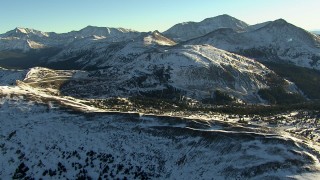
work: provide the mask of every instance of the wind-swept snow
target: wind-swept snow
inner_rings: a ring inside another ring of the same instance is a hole
[[[1,144],[0,171],[1,177],[5,179],[16,178],[67,178],[71,179],[90,177],[94,179],[103,178],[168,178],[172,179],[181,178],[202,179],[221,178],[234,179],[287,178],[292,177],[303,180],[305,174],[312,178],[319,178],[319,163],[315,152],[299,142],[287,137],[283,137],[273,134],[269,134],[264,131],[258,133],[245,128],[235,128],[230,124],[215,122],[204,125],[205,129],[201,128],[201,121],[195,124],[191,121],[178,118],[131,115],[117,115],[92,113],[88,114],[72,113],[27,101],[18,97],[0,99],[1,124],[0,131]],[[207,131],[208,125],[211,131]]]

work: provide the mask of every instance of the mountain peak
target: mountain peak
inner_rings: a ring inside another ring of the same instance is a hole
[[[233,17],[227,14],[224,14],[216,16],[217,17],[229,17],[233,18]]]
[[[227,19],[233,19],[233,17],[226,14],[222,14],[224,15],[219,15],[214,17],[210,17],[203,20],[202,22],[208,21],[212,21],[222,19],[226,20]]]
[[[290,28],[288,29],[296,29],[297,27],[287,22],[286,20],[282,19],[278,19],[274,21],[272,21],[265,26],[264,28],[277,30],[277,31],[284,28],[286,29]]]
[[[17,27],[13,30],[17,33],[29,34],[28,33],[29,29],[28,28],[18,27]]]
[[[200,22],[196,22],[180,23],[175,25],[163,33],[166,35],[176,40],[180,41],[184,41],[203,36],[204,35],[221,28],[230,28],[236,31],[237,31],[241,32],[246,30],[249,26],[248,24],[229,15],[225,14],[214,17],[208,18],[207,18]]]
[[[223,15],[219,15],[212,18],[221,19],[237,19],[227,14],[221,14]]]
[[[43,36],[48,37],[49,35],[49,33],[44,32],[33,29],[21,27],[17,27],[14,29],[9,31],[2,35],[5,37],[19,37],[19,38],[27,36],[32,36],[45,37]]]
[[[34,33],[32,34],[41,33],[45,33],[47,32],[42,32],[42,31],[30,28],[21,27],[17,27],[13,30],[16,32],[23,33],[23,34],[27,34]]]
[[[82,31],[95,30],[102,29],[109,29],[106,27],[101,27],[89,25],[85,27],[79,30]]]
[[[93,35],[91,34],[100,35],[104,35],[104,36],[112,34],[121,34],[123,33],[138,32],[130,29],[122,28],[100,27],[96,26],[93,26],[90,25],[80,30],[79,32],[83,33],[87,36],[88,34]]]
[[[147,34],[144,38],[144,44],[147,45],[153,44],[162,45],[170,46],[177,45],[175,44],[177,43],[172,40],[166,37],[161,33],[157,30],[155,30],[155,31],[147,33]]]
[[[285,20],[281,18],[279,19],[278,19],[274,21],[273,22],[273,23],[282,24],[287,24],[289,23]]]
[[[208,18],[207,18],[200,22],[201,23],[209,23],[207,22],[214,23],[218,23],[222,24],[235,23],[240,24],[246,26],[248,26],[248,24],[244,22],[229,15],[225,14],[217,16],[214,17]]]
[[[154,35],[160,35],[158,34],[162,35],[162,33],[161,33],[157,30],[156,30],[151,33]]]

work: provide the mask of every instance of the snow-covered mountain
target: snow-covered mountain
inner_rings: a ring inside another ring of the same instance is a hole
[[[97,55],[98,50],[93,50],[89,57],[85,56],[78,59],[74,59],[74,66],[98,67],[99,70],[93,70],[85,72],[79,71],[75,77],[66,82],[60,90],[63,94],[71,96],[91,98],[122,97],[141,95],[163,94],[163,98],[185,96],[193,99],[200,100],[208,98],[214,98],[216,89],[232,96],[241,101],[255,103],[264,102],[258,94],[259,90],[266,88],[270,88],[271,82],[278,78],[276,74],[258,62],[250,59],[215,48],[209,45],[194,45],[177,46],[173,47],[167,46],[161,48],[151,49],[144,46],[144,41],[140,42],[131,41],[126,44],[117,45],[114,53],[110,50],[101,49]],[[288,93],[299,93],[296,87],[293,83],[283,80],[278,85],[283,86]],[[47,70],[39,70],[39,75],[46,74]],[[135,49],[135,54],[131,51]],[[72,55],[77,57],[77,54]]]
[[[209,45],[178,45],[172,40],[166,37],[157,31],[145,33],[140,33],[138,36],[118,41],[114,41],[109,38],[100,38],[107,32],[106,29],[96,29],[95,36],[86,36],[86,29],[81,33],[83,37],[75,40],[69,44],[57,53],[48,58],[43,58],[38,64],[42,66],[58,69],[79,69],[90,70],[89,74],[84,75],[83,80],[87,85],[73,83],[78,81],[72,81],[68,83],[61,89],[64,94],[75,96],[97,98],[119,96],[134,96],[138,94],[150,94],[164,91],[200,100],[214,97],[217,90],[224,92],[238,100],[246,102],[257,103],[264,102],[258,94],[259,90],[269,88],[272,80],[278,76],[275,73],[256,61],[234,54],[221,50]],[[294,84],[281,78],[283,83],[279,84],[289,93],[300,93]]]
[[[136,37],[137,36],[141,33],[133,30],[122,28],[116,28],[102,27],[88,26],[78,31],[73,31],[68,33],[62,34],[60,35],[67,37],[71,37],[76,39],[80,39],[90,37],[94,37],[98,39],[107,39],[111,42],[117,42],[125,40]]]
[[[66,42],[64,38],[58,38],[57,34],[52,32],[53,33],[42,32],[37,30],[26,28],[16,28],[16,29],[9,31],[4,34],[3,33],[0,37],[0,51],[21,50],[25,52],[26,52],[32,49],[40,49],[48,47],[56,46],[60,46]]]
[[[62,34],[50,33],[44,33],[36,30],[19,28],[1,35],[0,44],[0,64],[9,67],[19,67],[28,68],[36,66],[42,66],[57,69],[77,69],[94,71],[101,70],[105,84],[111,84],[114,89],[105,87],[101,89],[96,89],[96,81],[92,81],[93,85],[89,89],[85,87],[69,88],[76,89],[77,93],[86,96],[89,91],[96,91],[97,96],[122,96],[135,95],[142,92],[151,92],[174,88],[193,98],[200,99],[213,97],[213,91],[220,90],[240,100],[248,102],[263,102],[257,93],[263,88],[270,88],[269,76],[278,77],[275,73],[256,61],[234,54],[226,52],[227,51],[239,54],[260,60],[269,60],[281,62],[291,62],[300,66],[319,69],[320,57],[319,52],[320,42],[319,37],[304,30],[288,23],[282,19],[251,26],[227,15],[223,15],[214,18],[210,18],[195,24],[196,32],[208,33],[206,35],[183,42],[179,44],[157,31],[143,33],[121,28],[106,28],[89,26],[81,30]],[[281,84],[288,93],[296,93],[300,94],[295,85],[281,77]],[[107,77],[114,77],[111,82]],[[15,51],[18,49],[25,51],[23,52]]]
[[[111,41],[107,38],[98,38],[94,36],[90,36],[85,38],[79,39],[71,43],[65,48],[57,54],[47,60],[47,64],[50,67],[57,67],[67,62],[76,67],[78,67],[74,69],[102,68],[105,66],[109,66],[117,64],[123,65],[125,63],[133,60],[142,54],[149,51],[161,51],[161,49],[175,45],[176,43],[170,39],[165,37],[158,31],[153,31],[155,32],[141,33],[137,37],[127,38],[120,41]]]
[[[255,58],[259,60],[265,60],[283,62],[290,62],[296,65],[311,68],[320,69],[320,37],[310,33],[281,19],[268,23],[264,26],[252,31],[242,32],[237,32],[231,29],[220,29],[199,38],[193,39],[183,44],[209,44],[215,47],[247,56],[248,57]]]
[[[51,32],[42,32],[37,30],[26,28],[17,28],[6,33],[0,36],[0,51],[9,50],[21,50],[26,52],[32,49],[53,48],[51,47],[59,48],[63,48],[67,46],[71,43],[80,39],[92,37],[98,39],[106,39],[111,42],[117,42],[133,38],[139,35],[140,33],[132,30],[121,28],[96,27],[92,26],[89,26],[79,31],[71,31],[73,32],[59,34]]]
[[[28,38],[37,37],[48,37],[55,33],[42,32],[37,30],[26,28],[18,27],[13,30],[9,31],[4,34],[3,33],[0,37],[10,37],[25,38],[30,37]]]
[[[183,41],[191,39],[202,36],[208,33],[221,28],[230,28],[235,30],[236,31],[243,31],[248,28],[249,25],[244,22],[237,19],[228,15],[221,15],[216,17],[210,18],[208,18],[200,22],[186,22],[177,24],[172,27],[164,32],[165,35],[175,40],[179,41]]]
[[[48,33],[26,28],[17,28],[4,34],[0,35],[0,59],[3,59],[1,63],[3,65],[9,64],[8,67],[19,67],[19,64],[25,64],[21,67],[45,66],[49,63],[57,62],[68,64],[67,69],[76,69],[94,66],[101,63],[107,59],[117,61],[120,59],[131,59],[145,51],[157,49],[161,50],[162,46],[166,45],[171,46],[177,44],[172,40],[164,36],[172,37],[179,40],[190,40],[181,44],[198,45],[209,44],[218,48],[260,60],[284,61],[294,63],[295,65],[312,68],[319,69],[320,49],[320,37],[310,33],[287,22],[281,19],[271,22],[267,22],[250,26],[247,24],[228,15],[222,15],[212,18],[206,19],[198,23],[194,22],[177,24],[164,33],[164,35],[157,31],[150,33],[142,33],[127,29],[121,28],[117,28],[97,27],[89,26],[79,31],[74,31],[67,33],[58,34],[52,32]],[[42,50],[53,48],[52,50],[42,51]],[[56,63],[53,68],[60,66]],[[76,63],[81,65],[72,67]],[[22,60],[15,57],[22,57]],[[35,52],[31,50],[39,50]],[[33,63],[28,64],[29,61]]]

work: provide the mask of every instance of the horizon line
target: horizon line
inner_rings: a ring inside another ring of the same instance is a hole
[[[94,25],[90,25],[90,24],[86,26],[77,30],[77,29],[68,30],[63,32],[58,32],[53,30],[51,31],[41,30],[37,28],[29,27],[18,26],[12,29],[10,29],[4,32],[0,32],[0,34],[4,34],[10,31],[21,28],[22,29],[27,29],[34,30],[46,33],[53,33],[60,34],[69,33],[75,31],[79,31],[88,27],[107,28],[124,29],[132,31],[141,32],[151,32],[158,31],[160,30],[156,29],[148,31],[139,31],[132,28],[120,27],[104,26]],[[272,22],[281,19],[285,20],[288,23],[292,24],[285,19],[284,18],[280,18],[273,20],[261,22],[254,24],[249,24],[246,22],[230,15],[226,14],[216,15],[218,16],[209,17],[205,18],[199,21],[188,21],[175,23],[175,24],[171,26],[167,29],[163,31],[159,31],[162,33],[166,31],[174,26],[178,24],[195,22],[193,23],[199,23],[207,19],[215,18],[221,16],[228,16],[234,18],[247,24],[250,26],[258,24],[268,22]],[[320,31],[320,27],[319,29],[307,29],[301,28],[310,32],[315,31]],[[297,26],[295,24],[293,24],[293,25]]]

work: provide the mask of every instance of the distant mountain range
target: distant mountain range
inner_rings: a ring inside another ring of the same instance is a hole
[[[109,28],[89,26],[79,31],[74,31],[67,33],[58,34],[53,32],[42,32],[37,30],[26,28],[17,28],[8,32],[4,34],[0,35],[0,50],[14,50],[12,49],[22,50],[25,52],[34,49],[38,49],[56,47],[62,48],[66,46],[71,43],[80,39],[94,39],[92,40],[106,39],[110,42],[126,40],[127,39],[138,36],[141,33],[134,31],[130,30],[121,28]]]
[[[206,19],[200,22],[192,22],[180,23],[163,32],[162,37],[166,37],[167,41],[171,41],[169,45],[175,44],[175,41],[191,45],[209,44],[215,47],[259,60],[278,61],[290,62],[296,65],[311,68],[320,69],[320,49],[320,37],[310,33],[281,19],[271,22],[267,22],[250,26],[246,23],[228,15],[222,15],[215,17]],[[109,28],[89,26],[79,31],[74,31],[67,33],[58,34],[52,32],[48,33],[26,28],[17,28],[4,34],[0,35],[0,51],[22,50],[26,54],[29,50],[52,48],[59,49],[65,52],[68,49],[73,52],[77,49],[87,50],[94,46],[109,46],[104,44],[116,43],[129,41],[144,35],[144,33],[122,28]],[[1,55],[0,59],[5,59]]]
[[[198,23],[194,22],[180,23],[162,33],[157,31],[151,32],[142,32],[121,28],[113,28],[89,26],[79,31],[59,34],[52,32],[43,32],[26,28],[17,28],[0,35],[0,66],[8,68],[28,68],[40,66],[56,69],[87,70],[87,74],[81,77],[96,77],[100,81],[89,80],[86,86],[79,86],[72,83],[65,86],[70,90],[63,91],[68,94],[99,97],[104,96],[126,96],[140,94],[151,94],[159,91],[176,92],[197,99],[212,98],[216,90],[223,91],[241,101],[250,102],[266,102],[258,95],[261,90],[275,87],[274,81],[278,82],[277,86],[281,86],[286,93],[293,94],[302,94],[300,89],[286,77],[281,77],[275,72],[263,65],[269,62],[280,63],[287,63],[302,67],[320,69],[320,37],[312,34],[281,19],[250,26],[246,23],[228,15],[223,15],[206,19]]]

